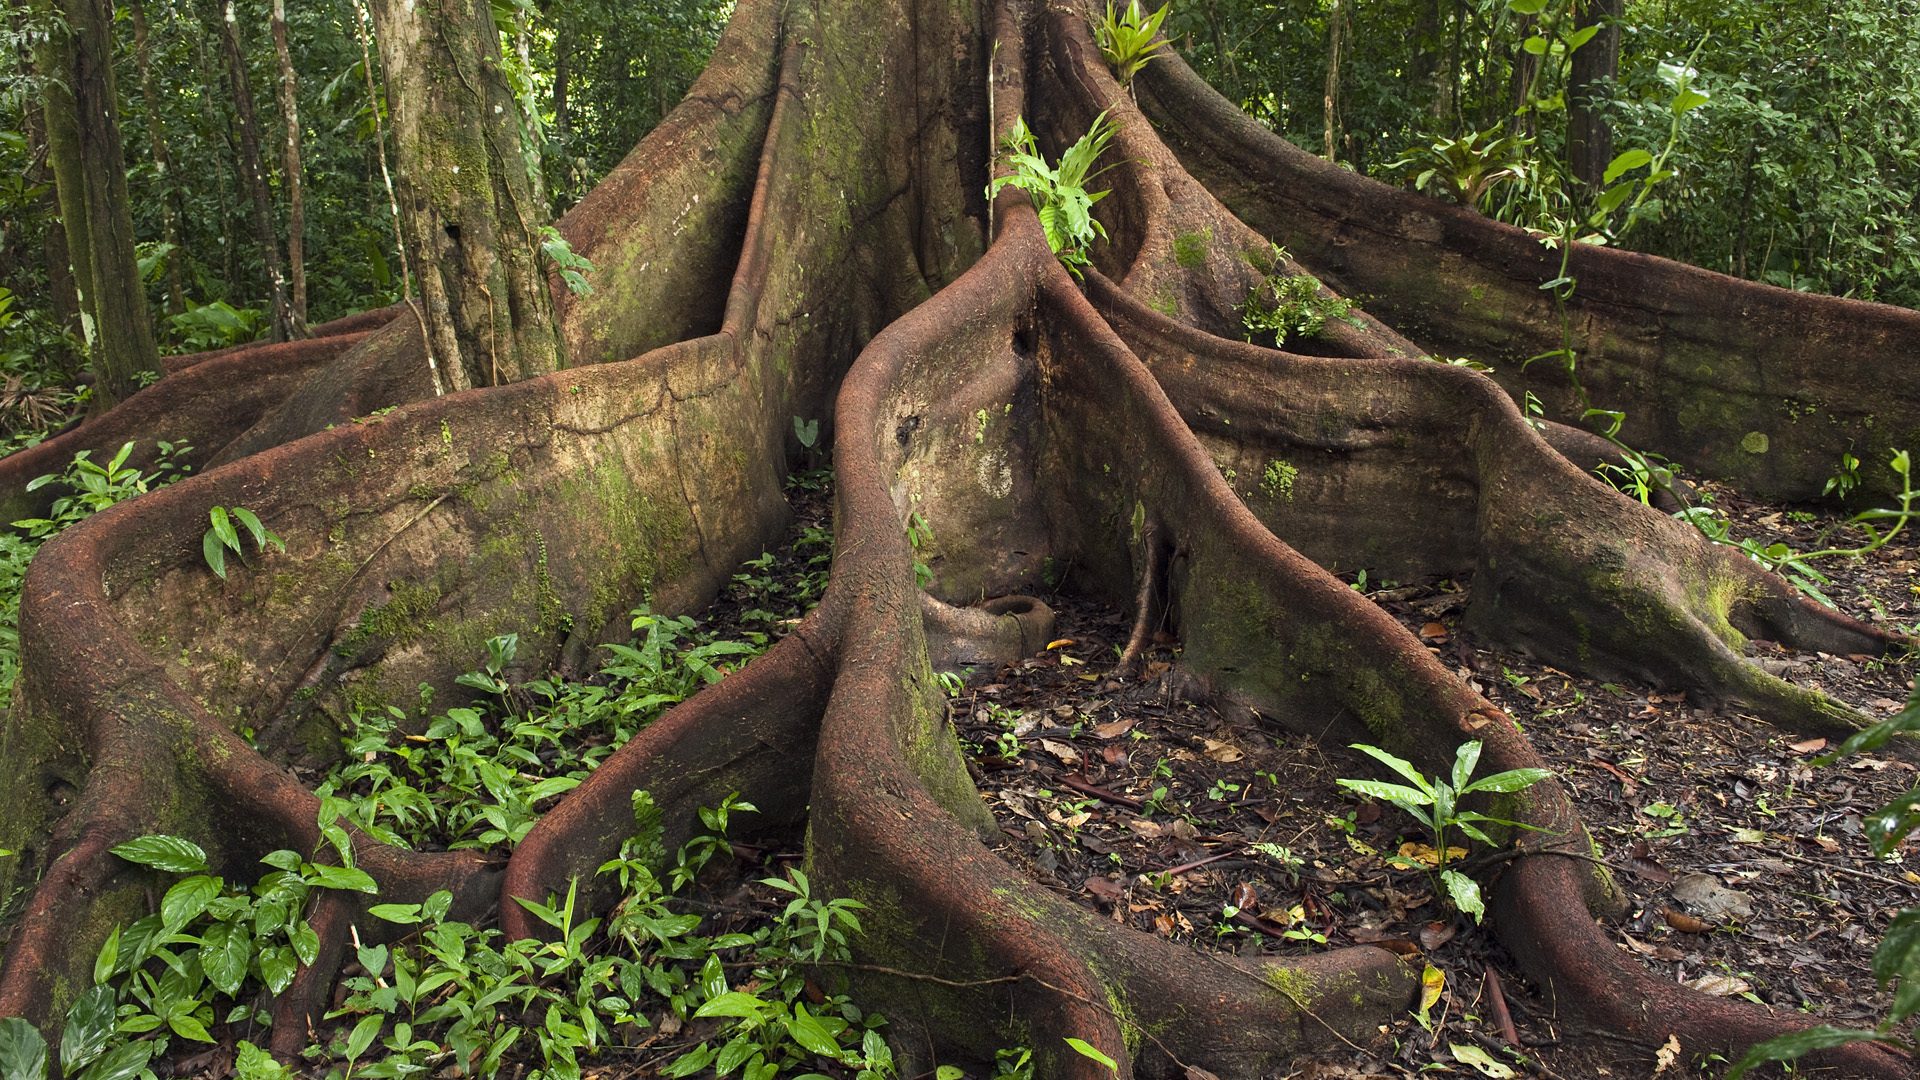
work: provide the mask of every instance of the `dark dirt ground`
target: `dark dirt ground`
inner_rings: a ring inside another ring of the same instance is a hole
[[[1352,796],[1334,783],[1340,777],[1395,779],[1355,751],[1228,719],[1183,695],[1176,641],[1162,633],[1142,676],[1122,676],[1113,664],[1129,630],[1126,613],[1056,596],[1058,647],[995,673],[975,676],[951,707],[1003,836],[999,852],[1049,886],[1122,922],[1207,949],[1290,956],[1353,943],[1374,942],[1443,971],[1446,985],[1425,1031],[1410,1013],[1389,1030],[1378,1049],[1301,1067],[1293,1077],[1402,1076],[1435,1069],[1481,1076],[1454,1046],[1482,1050],[1522,1076],[1627,1078],[1723,1071],[1712,1062],[1657,1063],[1660,1049],[1561,1021],[1488,934],[1435,899],[1425,874],[1390,864],[1402,843],[1423,840],[1421,828],[1397,808]],[[1868,754],[1815,769],[1823,744],[1780,733],[1737,710],[1696,706],[1684,694],[1587,680],[1482,642],[1459,628],[1470,580],[1366,583],[1365,594],[1409,627],[1447,666],[1514,717],[1567,785],[1632,906],[1611,935],[1660,977],[1848,1026],[1869,1026],[1889,1000],[1870,976],[1870,955],[1894,912],[1920,903],[1912,848],[1878,861],[1862,835],[1861,816],[1916,784],[1913,765]],[[1902,536],[1866,559],[1825,560],[1826,593],[1847,613],[1891,628],[1911,628],[1920,614],[1920,550]],[[1899,711],[1913,678],[1912,661],[1793,653],[1767,641],[1752,645],[1758,663],[1879,717]],[[1812,551],[1833,513],[1763,506],[1707,485],[1734,535]],[[1503,997],[1522,1045],[1509,1048],[1493,1016]]]

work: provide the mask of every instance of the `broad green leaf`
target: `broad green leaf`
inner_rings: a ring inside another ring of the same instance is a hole
[[[1465,874],[1450,869],[1441,871],[1440,877],[1448,892],[1450,900],[1456,909],[1473,917],[1477,924],[1482,920],[1485,910],[1483,898],[1478,884]]]
[[[117,971],[120,944],[121,928],[117,925],[112,931],[97,956],[94,971],[94,983],[99,984],[107,982]]]
[[[1522,768],[1492,775],[1475,781],[1461,790],[1462,794],[1473,792],[1488,792],[1507,793],[1525,789],[1552,776],[1551,771],[1543,768]]]
[[[294,1074],[267,1051],[245,1040],[240,1040],[236,1046],[235,1073],[237,1080],[291,1080]]]
[[[1508,0],[1507,8],[1517,14],[1524,15],[1537,15],[1544,11],[1548,0]]]
[[[1449,1043],[1449,1049],[1458,1063],[1468,1065],[1494,1080],[1510,1080],[1518,1075],[1511,1067],[1494,1059],[1487,1051],[1476,1045],[1471,1044]]]
[[[201,1021],[190,1014],[177,1013],[167,1017],[167,1025],[176,1034],[183,1038],[199,1042],[214,1043],[213,1038]]]
[[[94,1060],[105,1050],[114,1030],[116,995],[110,986],[96,985],[81,995],[67,1012],[61,1043],[60,1060],[63,1074],[71,1076]]]
[[[295,959],[291,949],[285,946],[270,946],[257,953],[256,963],[263,981],[271,993],[277,994],[285,990],[292,981],[296,972]]]
[[[225,548],[213,530],[209,529],[203,536],[203,557],[207,565],[218,577],[224,580],[227,576],[224,564]]]
[[[366,1052],[378,1036],[386,1018],[378,1013],[361,1018],[349,1034],[346,1046],[346,1055],[350,1061],[356,1060]]]
[[[237,552],[241,550],[238,534],[230,518],[227,508],[216,505],[211,508],[209,512],[212,533],[216,535],[223,545]]]
[[[247,508],[235,506],[231,510],[232,517],[245,527],[255,543],[257,551],[265,552],[270,538],[277,539],[267,530],[254,512]]]
[[[1456,753],[1456,757],[1451,774],[1451,784],[1457,790],[1464,790],[1467,782],[1476,768],[1482,752],[1482,743],[1477,740],[1471,740],[1460,745]]]
[[[378,919],[385,919],[389,922],[398,922],[403,926],[411,926],[420,920],[420,903],[377,903],[368,909],[366,914]]]
[[[728,991],[706,1001],[695,1012],[695,1017],[729,1017],[754,1020],[760,1020],[768,1004],[754,995],[737,991]]]
[[[1576,51],[1594,37],[1601,28],[1597,23],[1564,35],[1563,39],[1569,52]]]
[[[144,1073],[155,1050],[161,1044],[151,1040],[142,1040],[129,1043],[107,1053],[81,1074],[78,1080],[133,1080]]]
[[[1645,149],[1633,148],[1616,155],[1603,174],[1603,183],[1611,184],[1620,176],[1633,169],[1650,164],[1653,160],[1652,154]]]
[[[202,874],[186,878],[172,886],[163,897],[160,906],[160,915],[163,928],[169,933],[178,932],[204,911],[210,901],[220,894],[222,887],[220,879]]]
[[[1350,748],[1365,753],[1386,765],[1408,780],[1421,791],[1431,795],[1432,787],[1425,775],[1407,761],[1376,747],[1366,744],[1351,744]]]
[[[796,1003],[793,1013],[786,1023],[787,1031],[799,1045],[810,1052],[825,1057],[837,1059],[842,1051],[837,1042],[820,1021],[809,1014],[804,1005]]]
[[[302,964],[310,965],[316,962],[319,954],[320,943],[317,933],[309,923],[303,920],[296,923],[289,929],[288,937],[295,954]]]
[[[1896,977],[1906,981],[1920,982],[1920,909],[1909,908],[1897,914],[1888,928],[1873,958],[1872,970],[1876,980],[1883,988]]]
[[[1727,1074],[1726,1080],[1737,1080],[1756,1066],[1767,1063],[1792,1061],[1816,1050],[1827,1049],[1862,1041],[1875,1041],[1878,1037],[1874,1031],[1849,1029],[1821,1025],[1783,1035],[1753,1046],[1734,1066]]]
[[[207,858],[203,849],[188,840],[164,834],[155,834],[140,837],[113,847],[110,851],[121,858],[136,864],[174,873],[195,873],[207,869]]]
[[[1115,1060],[1083,1040],[1068,1036],[1064,1041],[1079,1054],[1103,1065],[1111,1071],[1116,1077],[1119,1073],[1118,1066]]]
[[[1430,805],[1434,801],[1431,795],[1406,786],[1381,782],[1341,778],[1337,781],[1338,785],[1366,796],[1391,802],[1397,805]]]
[[[216,989],[230,997],[236,996],[247,975],[252,957],[254,941],[253,936],[242,923],[219,923],[212,927],[203,935],[200,956],[203,969],[209,981]]]
[[[314,885],[324,888],[373,894],[378,893],[378,887],[374,879],[364,871],[356,868],[329,866],[314,866],[310,872]]]

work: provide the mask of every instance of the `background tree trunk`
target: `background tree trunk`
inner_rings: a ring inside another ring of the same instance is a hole
[[[112,68],[111,11],[109,0],[60,0],[55,7],[67,26],[50,34],[39,50],[40,69],[48,78],[45,91],[48,153],[53,169],[78,299],[83,337],[97,379],[92,405],[98,412],[136,391],[140,375],[158,370],[157,350],[144,288],[138,274]]]
[[[1575,176],[1590,187],[1599,187],[1612,155],[1611,128],[1604,109],[1608,88],[1619,72],[1620,34],[1619,22],[1624,10],[1624,0],[1581,0],[1575,26],[1582,27],[1600,24],[1600,32],[1572,55],[1567,93],[1569,167]]]
[[[278,66],[278,102],[284,126],[283,165],[283,185],[287,201],[287,251],[289,298],[294,325],[305,328],[307,321],[307,292],[304,250],[305,210],[297,79],[290,52],[284,0],[272,0],[271,33]]]
[[[510,382],[557,369],[565,363],[547,278],[535,254],[546,215],[528,171],[519,106],[502,73],[499,33],[486,0],[374,0],[371,6],[387,88],[403,239],[413,256],[430,348],[453,389]]]
[[[226,0],[218,21],[238,132],[241,175],[250,199],[253,230],[267,274],[272,322],[272,338],[276,341],[290,340],[305,335],[304,323],[296,319],[287,288],[287,279],[275,227],[272,195],[267,183],[261,147],[261,129],[246,67],[246,55],[239,28],[234,0]]]
[[[178,313],[185,311],[185,294],[179,267],[184,254],[179,247],[178,222],[180,218],[178,192],[173,178],[170,155],[162,128],[160,102],[152,70],[149,26],[146,18],[143,0],[130,0],[129,9],[135,37],[135,57],[145,111],[149,146],[161,191],[162,241],[173,248],[165,260],[169,313]]]

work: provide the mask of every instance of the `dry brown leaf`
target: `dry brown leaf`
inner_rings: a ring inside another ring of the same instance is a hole
[[[1803,754],[1816,752],[1823,749],[1827,746],[1827,740],[1823,738],[1813,738],[1788,744],[1791,750]]]
[[[1121,881],[1111,878],[1099,876],[1090,876],[1085,883],[1085,887],[1088,892],[1098,898],[1109,903],[1116,903],[1124,896],[1125,886]]]
[[[1054,740],[1043,739],[1038,742],[1042,749],[1066,765],[1078,765],[1082,759],[1081,755],[1075,748],[1068,744]]]
[[[1208,758],[1223,763],[1229,763],[1241,760],[1245,756],[1243,751],[1232,743],[1210,739],[1204,739],[1205,753]]]
[[[1097,725],[1092,729],[1095,736],[1101,739],[1114,739],[1129,732],[1135,726],[1136,720],[1128,718]]]
[[[1685,985],[1713,996],[1726,997],[1752,991],[1752,985],[1744,979],[1724,974],[1708,974],[1690,981]]]
[[[1694,934],[1702,934],[1713,930],[1712,925],[1687,913],[1669,907],[1663,910],[1663,917],[1668,926],[1683,933]]]

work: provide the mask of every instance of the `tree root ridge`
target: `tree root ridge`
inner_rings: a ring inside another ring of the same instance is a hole
[[[1599,405],[1628,414],[1623,436],[1634,447],[1661,453],[1766,499],[1817,499],[1844,451],[1878,464],[1920,435],[1920,393],[1910,367],[1891,360],[1920,351],[1920,313],[1878,304],[1791,292],[1624,250],[1576,244],[1569,272],[1579,284],[1570,302],[1581,378]],[[1438,355],[1468,355],[1491,364],[1516,397],[1530,389],[1570,424],[1581,419],[1562,368],[1549,362],[1522,369],[1522,360],[1563,347],[1559,316],[1541,283],[1560,277],[1559,258],[1525,233],[1467,210],[1371,181],[1295,148],[1247,117],[1207,86],[1176,57],[1149,65],[1138,81],[1141,101],[1185,166],[1249,224],[1290,248],[1324,280],[1350,295],[1368,295],[1371,307]],[[1872,483],[1890,495],[1899,491],[1890,473],[1877,471]],[[1782,403],[1795,419],[1782,423]]]
[[[520,904],[580,887],[588,908],[612,904],[592,874],[631,830],[633,792],[650,791],[676,844],[694,828],[695,809],[741,792],[770,829],[806,825],[814,890],[868,904],[847,979],[886,1010],[906,1065],[922,1068],[1024,1041],[1047,1076],[1106,1077],[1062,1040],[1085,1039],[1134,1076],[1258,1076],[1371,1039],[1413,999],[1418,971],[1371,946],[1264,964],[1217,957],[1126,928],[1043,888],[991,852],[997,827],[968,776],[935,673],[1043,652],[1054,632],[1041,592],[1051,572],[1136,614],[1124,662],[1161,630],[1178,636],[1195,680],[1284,731],[1383,745],[1437,774],[1463,740],[1480,739],[1489,771],[1541,764],[1520,730],[1337,573],[1473,574],[1469,618],[1488,635],[1581,671],[1637,676],[1748,704],[1783,728],[1840,733],[1860,718],[1747,663],[1739,646],[1753,636],[1845,653],[1885,647],[1877,631],[1811,607],[1748,561],[1617,495],[1565,460],[1490,379],[1423,359],[1410,339],[1372,318],[1299,355],[1231,340],[1267,240],[1226,208],[1262,205],[1233,130],[1208,152],[1227,166],[1181,165],[1100,65],[1083,24],[1028,0],[1002,0],[982,27],[929,0],[863,5],[746,0],[695,94],[568,221],[569,236],[616,279],[562,314],[587,364],[533,380],[434,399],[424,385],[417,327],[402,319],[293,346],[195,360],[53,449],[0,463],[22,480],[74,446],[99,446],[244,385],[252,405],[206,440],[218,468],[100,514],[44,548],[22,600],[23,675],[0,749],[26,783],[0,810],[0,896],[41,880],[10,930],[0,1007],[52,1028],[112,924],[144,911],[151,880],[106,853],[138,832],[174,831],[203,843],[230,878],[272,849],[318,850],[317,800],[285,766],[325,761],[353,710],[415,701],[422,681],[446,695],[491,634],[520,634],[519,678],[583,666],[641,596],[668,614],[700,606],[786,522],[780,488],[798,420],[818,420],[834,446],[836,553],[821,604],[772,650],[659,717],[544,815],[501,867],[472,854],[401,851],[355,835],[356,859],[394,903],[453,888],[456,918],[497,917],[513,936],[541,932]],[[1499,934],[1565,1008],[1652,1044],[1727,1054],[1791,1021],[1650,979],[1594,923],[1619,897],[1596,864],[1537,849],[1482,870]],[[981,206],[978,150],[1021,115],[1057,150],[1106,109],[1120,127],[1097,269],[1078,284],[1055,261],[1029,201],[1012,188]],[[394,932],[364,918],[365,897],[330,896],[313,914],[324,952],[277,1005],[276,1050],[305,1041],[349,943]],[[290,548],[214,579],[198,547],[212,505],[250,507]],[[1552,848],[1591,849],[1566,788],[1548,781],[1489,808],[1544,829]],[[1905,1075],[1888,1052],[1856,1046],[1827,1060],[1852,1076]],[[1158,80],[1142,94],[1151,112],[1180,103]]]

